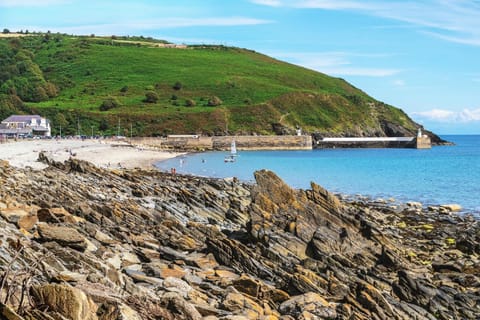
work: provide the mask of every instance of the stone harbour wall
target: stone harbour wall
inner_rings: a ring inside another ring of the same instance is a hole
[[[195,151],[212,150],[229,150],[233,140],[235,140],[237,149],[240,150],[312,150],[312,137],[308,135],[298,136],[287,135],[283,136],[221,136],[205,137],[201,136],[195,137],[177,137],[157,138],[143,137],[129,139],[133,145],[141,145],[166,149],[195,150]]]

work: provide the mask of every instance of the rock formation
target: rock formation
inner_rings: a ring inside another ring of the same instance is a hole
[[[0,164],[0,319],[99,319],[210,319],[477,319],[480,312],[480,241],[480,229],[477,220],[468,215],[459,216],[444,208],[424,209],[416,203],[395,206],[358,200],[342,201],[313,182],[310,190],[293,190],[271,171],[255,172],[256,184],[246,184],[233,179],[210,179],[139,170],[104,170],[76,159],[59,164],[41,155],[40,159],[50,165],[42,171],[12,168],[5,161]]]

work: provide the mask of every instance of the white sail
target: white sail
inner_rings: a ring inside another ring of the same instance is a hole
[[[235,140],[232,140],[231,145],[231,154],[234,155],[237,153]]]

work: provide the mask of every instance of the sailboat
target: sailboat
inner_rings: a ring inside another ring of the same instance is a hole
[[[225,156],[224,161],[225,162],[235,162],[236,160],[237,153],[235,140],[232,140],[231,145],[230,155]]]

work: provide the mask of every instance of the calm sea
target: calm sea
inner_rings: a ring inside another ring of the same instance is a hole
[[[326,149],[307,151],[240,151],[236,163],[225,163],[224,158],[227,152],[213,152],[193,154],[157,163],[157,167],[162,170],[170,170],[173,166],[180,173],[214,177],[230,177],[235,176],[242,180],[251,181],[255,170],[268,169],[273,171],[292,187],[305,189],[310,187],[310,182],[313,181],[336,193],[367,196],[373,198],[394,198],[399,201],[419,201],[426,205],[437,204],[457,203],[463,206],[466,212],[480,215],[480,135],[454,135],[441,137],[447,140],[454,142],[455,146],[434,147],[428,150],[406,149]]]

